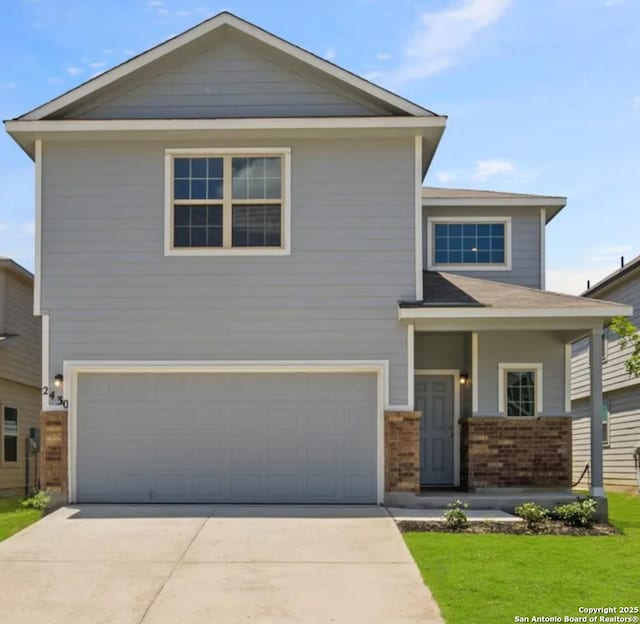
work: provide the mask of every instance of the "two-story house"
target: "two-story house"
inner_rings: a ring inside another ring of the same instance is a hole
[[[620,345],[620,337],[608,328],[603,336],[603,349],[602,356],[604,401],[602,416],[603,472],[605,488],[613,490],[636,491],[640,488],[640,380],[627,372],[625,362],[633,350],[630,345],[623,349]],[[589,413],[590,407],[589,343],[582,339],[574,345],[572,366],[573,451],[574,481],[582,475],[590,461]],[[590,299],[597,297],[632,306],[634,310],[632,321],[636,326],[640,326],[640,256],[637,256],[592,286],[581,295]],[[588,469],[583,480],[583,485],[588,484],[589,474]]]
[[[38,471],[36,449],[29,444],[29,439],[37,440],[38,434],[34,430],[40,427],[41,395],[41,320],[33,315],[33,275],[19,264],[8,258],[0,257],[0,481],[0,496],[23,495],[28,491],[37,487]]]
[[[612,316],[631,313],[628,306],[544,292],[545,225],[565,206],[565,198],[485,192],[423,189],[423,181],[445,128],[446,119],[228,13],[222,13],[9,122],[6,130],[36,163],[36,313],[44,318],[45,387],[62,376],[62,396],[43,404],[43,423],[63,431],[49,485],[63,491],[70,501],[380,503],[399,493],[410,503],[424,488],[569,487],[571,478],[570,343],[587,334],[599,349],[602,328]],[[596,391],[590,399],[599,419],[601,396]],[[595,469],[593,493],[603,494]]]

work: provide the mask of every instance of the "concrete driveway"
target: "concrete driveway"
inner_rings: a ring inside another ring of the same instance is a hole
[[[1,620],[12,623],[83,624],[170,624],[255,622],[260,624],[305,623],[429,624],[443,621],[391,517],[380,507],[118,505],[77,505],[60,509],[0,545]]]

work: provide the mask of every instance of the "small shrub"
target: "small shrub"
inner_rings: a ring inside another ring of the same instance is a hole
[[[51,499],[49,495],[42,491],[40,491],[33,494],[29,497],[21,499],[20,502],[21,507],[27,509],[36,509],[42,511],[46,509],[49,504]]]
[[[459,530],[467,527],[469,522],[464,510],[468,508],[468,504],[458,500],[457,500],[447,505],[447,509],[444,513],[444,517],[446,522],[447,527],[453,530]]]
[[[527,502],[518,507],[515,508],[515,514],[523,518],[529,530],[537,530],[549,516],[549,511],[543,507],[533,502]]]
[[[592,527],[595,521],[594,516],[597,509],[597,501],[590,498],[578,500],[568,504],[556,506],[553,511],[553,515],[562,521],[566,526],[584,528],[588,528]]]

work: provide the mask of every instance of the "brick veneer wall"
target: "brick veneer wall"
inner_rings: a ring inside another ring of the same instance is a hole
[[[42,411],[41,416],[41,437],[40,470],[41,489],[51,494],[53,502],[66,502],[68,490],[68,462],[67,411]]]
[[[385,412],[384,442],[385,452],[385,492],[409,492],[418,493],[420,489],[420,451],[419,447],[420,429],[420,412],[404,411],[400,412]]]
[[[463,485],[470,489],[489,487],[570,487],[572,466],[571,417],[546,417],[521,419],[498,417],[473,417],[462,420],[462,452],[461,457]]]

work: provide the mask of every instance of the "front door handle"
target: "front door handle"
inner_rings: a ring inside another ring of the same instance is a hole
[[[453,438],[453,427],[449,427],[448,429],[449,433],[449,437],[452,438]]]

